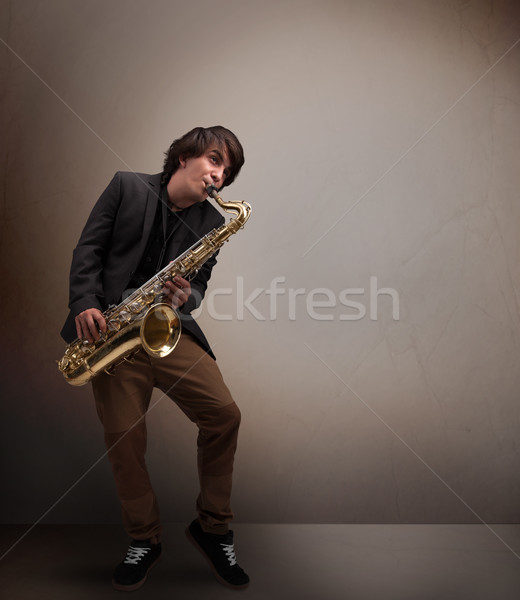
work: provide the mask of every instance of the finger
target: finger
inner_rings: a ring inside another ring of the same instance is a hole
[[[75,324],[76,328],[77,338],[80,339],[83,337],[82,334],[82,329],[80,321],[78,316],[76,316],[75,320]]]
[[[178,306],[181,306],[187,302],[189,296],[185,293],[182,293],[182,294],[178,296],[179,303]]]
[[[163,289],[163,293],[165,294],[165,300],[171,304],[175,308],[177,308],[185,303],[188,299],[191,293],[191,287],[188,281],[179,276],[177,276],[172,280],[165,282]]]
[[[96,340],[99,339],[99,335],[97,325],[94,319],[95,314],[90,311],[87,311],[83,314],[79,315],[82,327],[83,337],[91,343]]]
[[[84,317],[79,319],[79,325],[80,329],[78,338],[79,337],[81,339],[86,340],[91,343],[92,343],[93,340],[90,334],[90,332],[87,324]]]
[[[170,302],[173,307],[174,308],[178,308],[182,303],[179,297],[178,296],[174,296],[171,300],[171,302]]]
[[[88,315],[82,315],[84,316],[80,316],[81,332],[81,337],[91,343],[93,342],[93,338],[90,332],[90,327],[88,321]]]
[[[173,278],[173,281],[177,287],[182,288],[189,286],[189,282],[185,279],[178,275]]]
[[[93,339],[93,340],[97,341],[99,338],[99,333],[98,329],[97,324],[93,317],[89,315],[87,323],[89,332]]]
[[[94,314],[94,318],[96,321],[97,325],[97,329],[103,334],[105,334],[107,330],[106,323],[106,321],[102,313],[98,312]]]
[[[163,293],[169,294],[172,294],[178,289],[172,281],[168,281],[164,284]]]
[[[176,276],[173,281],[174,281],[175,285],[181,290],[186,297],[184,301],[186,301],[189,296],[191,293],[191,287],[190,282],[183,278],[179,276]]]
[[[177,297],[181,294],[185,294],[187,290],[180,285],[180,284],[173,281],[167,281],[164,287],[164,291],[170,299]]]

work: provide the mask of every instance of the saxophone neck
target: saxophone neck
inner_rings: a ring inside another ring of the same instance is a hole
[[[231,202],[225,202],[218,193],[217,187],[211,184],[206,187],[207,194],[216,201],[220,207],[224,209],[227,212],[232,212],[236,213],[235,221],[242,227],[244,226],[250,215],[251,211],[251,207],[248,203],[243,201]]]

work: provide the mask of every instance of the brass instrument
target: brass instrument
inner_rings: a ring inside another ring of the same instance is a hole
[[[181,334],[181,321],[178,313],[171,305],[161,301],[161,296],[165,283],[178,275],[184,278],[194,277],[201,266],[235,233],[244,226],[250,215],[251,207],[247,202],[224,202],[219,195],[215,186],[209,184],[206,189],[209,195],[227,212],[234,212],[237,216],[226,224],[211,231],[155,275],[118,305],[107,309],[103,314],[107,324],[107,332],[97,340],[91,343],[82,339],[77,339],[68,345],[62,358],[58,362],[58,367],[69,384],[76,386],[83,385],[102,372],[106,372],[135,352],[142,346],[147,353],[154,357],[163,357],[169,355],[177,344]]]

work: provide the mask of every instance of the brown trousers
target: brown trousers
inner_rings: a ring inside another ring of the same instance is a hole
[[[227,532],[229,523],[233,517],[230,506],[233,463],[240,421],[240,412],[223,380],[216,363],[189,334],[183,334],[177,346],[168,357],[157,359],[149,357],[144,350],[138,352],[133,363],[124,362],[116,367],[114,375],[100,374],[92,381],[98,414],[105,430],[105,441],[122,509],[124,527],[130,538],[160,540],[161,528],[158,505],[151,484],[145,461],[146,442],[147,438],[145,416],[155,386],[171,398],[198,427],[197,452],[200,492],[197,501],[197,510],[202,528],[207,532],[221,534]]]

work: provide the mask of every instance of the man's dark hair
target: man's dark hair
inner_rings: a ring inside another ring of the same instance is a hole
[[[221,187],[229,186],[235,179],[244,163],[244,155],[242,146],[236,136],[229,130],[221,126],[213,126],[208,128],[196,127],[172,143],[165,155],[161,184],[167,184],[180,165],[179,159],[195,158],[203,155],[209,147],[215,147],[222,151],[226,150],[230,163],[230,171]]]

